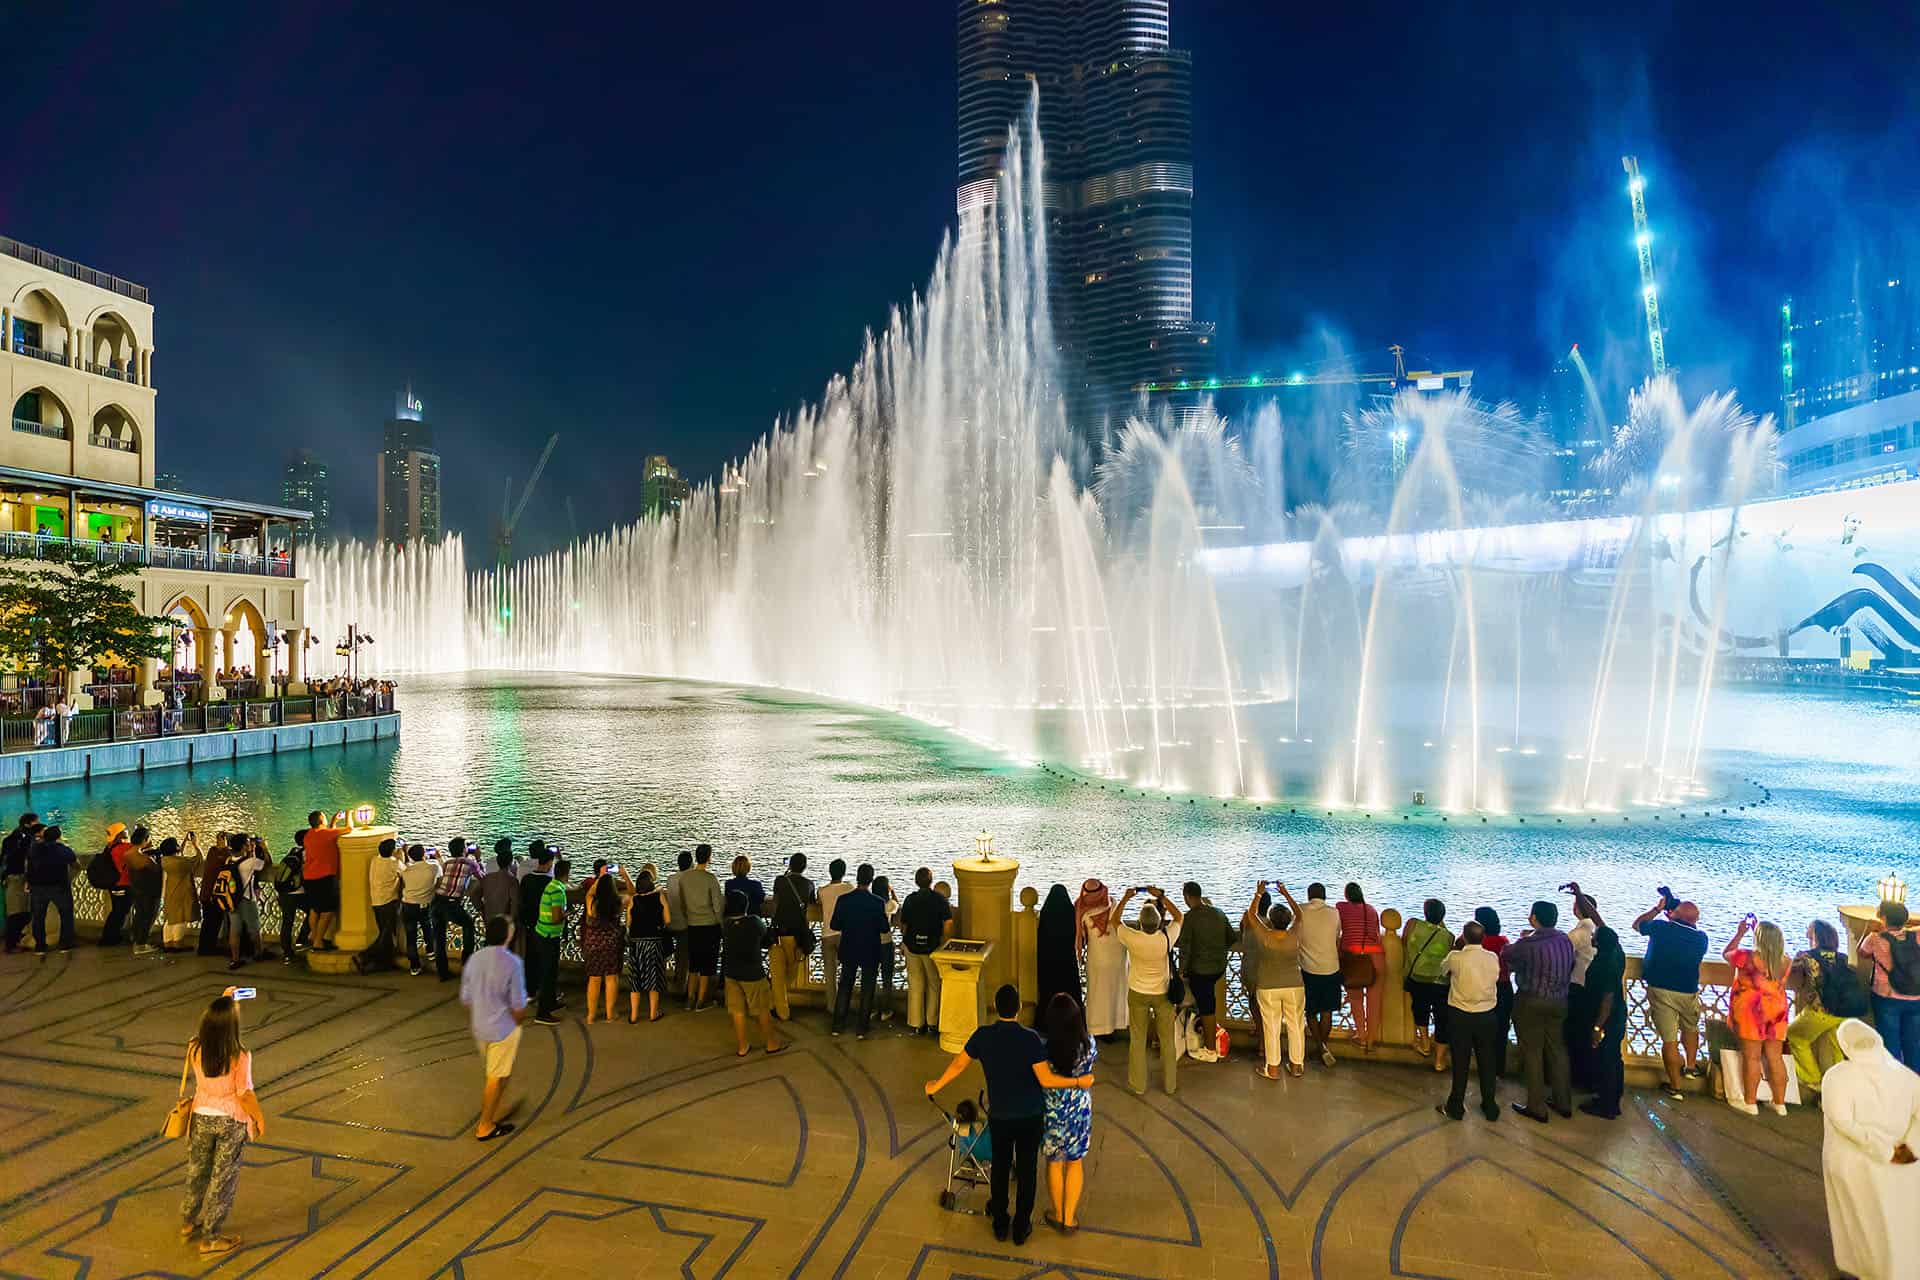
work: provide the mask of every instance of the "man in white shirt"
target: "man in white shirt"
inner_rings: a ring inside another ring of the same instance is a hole
[[[1308,887],[1308,901],[1303,906],[1281,885],[1280,890],[1297,919],[1293,931],[1299,940],[1299,958],[1305,991],[1305,1016],[1308,1039],[1319,1043],[1322,1065],[1332,1067],[1336,1061],[1330,1047],[1333,1018],[1340,1008],[1345,993],[1339,966],[1340,921],[1337,909],[1327,901],[1325,884],[1313,881]]]
[[[824,990],[829,993],[837,992],[837,974],[840,934],[830,928],[835,906],[839,899],[853,888],[846,881],[847,864],[844,859],[836,858],[829,865],[829,882],[818,889],[817,895],[821,916],[820,951],[822,962]]]
[[[243,953],[249,945],[255,953],[261,950],[260,921],[257,898],[259,888],[258,877],[267,865],[257,850],[254,839],[241,833],[229,837],[234,885],[232,916],[229,928],[230,969],[238,969],[243,962]]]
[[[1581,891],[1575,882],[1562,887],[1574,893],[1573,912],[1576,924],[1566,932],[1574,948],[1574,963],[1571,971],[1568,1001],[1568,1026],[1564,1033],[1573,1085],[1579,1091],[1592,1091],[1596,1053],[1590,1035],[1599,1001],[1599,992],[1588,993],[1585,988],[1586,971],[1595,954],[1594,936],[1597,926],[1597,909],[1593,899]]]
[[[430,907],[438,877],[438,868],[435,862],[427,860],[424,846],[415,844],[408,847],[407,860],[399,875],[401,887],[401,914],[411,974],[418,977],[422,972],[420,945],[428,936],[430,925]]]
[[[1179,939],[1182,914],[1157,887],[1130,887],[1110,911],[1110,926],[1128,954],[1129,1088],[1138,1097],[1147,1091],[1147,1043],[1150,1028],[1158,1034],[1165,1092],[1174,1095],[1180,1047],[1175,1032],[1175,1006],[1167,997],[1173,946]],[[1131,926],[1124,922],[1125,909],[1136,892],[1146,892],[1155,904],[1143,907],[1137,922]]]
[[[397,843],[392,838],[381,841],[376,857],[368,863],[369,901],[375,920],[375,937],[373,943],[362,953],[358,963],[361,972],[373,972],[395,967],[396,934],[401,908],[401,861],[396,857]]]
[[[1482,1112],[1489,1121],[1498,1121],[1500,1113],[1495,1095],[1500,1031],[1496,1009],[1500,969],[1499,957],[1484,949],[1485,928],[1476,920],[1464,925],[1454,950],[1443,959],[1449,982],[1448,1038],[1452,1061],[1452,1088],[1447,1102],[1435,1108],[1452,1120],[1463,1120],[1469,1055],[1477,1059]]]

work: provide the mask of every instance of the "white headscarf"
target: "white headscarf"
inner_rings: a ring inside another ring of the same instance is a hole
[[[1837,1266],[1863,1280],[1888,1280],[1910,1273],[1906,1265],[1920,1253],[1920,1218],[1911,1211],[1920,1201],[1920,1164],[1898,1165],[1891,1163],[1896,1146],[1920,1147],[1920,1077],[1894,1060],[1876,1030],[1857,1020],[1845,1021],[1835,1035],[1848,1059],[1824,1073],[1820,1089],[1824,1118],[1823,1171],[1830,1230]]]

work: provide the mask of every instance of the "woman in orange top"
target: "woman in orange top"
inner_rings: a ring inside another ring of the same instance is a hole
[[[1763,1061],[1775,1113],[1785,1115],[1786,1074],[1783,1054],[1791,1012],[1785,986],[1790,968],[1781,929],[1772,922],[1758,922],[1750,912],[1741,922],[1722,955],[1736,972],[1729,1002],[1729,1022],[1739,1040],[1745,1101],[1733,1103],[1749,1115],[1758,1114],[1757,1095]],[[1754,933],[1754,948],[1745,950],[1741,945],[1750,927]]]
[[[204,1013],[186,1056],[195,1081],[192,1113],[188,1129],[187,1186],[181,1209],[180,1237],[184,1241],[198,1240],[203,1257],[231,1253],[241,1242],[221,1230],[232,1207],[244,1146],[264,1133],[264,1119],[254,1091],[251,1055],[244,1046],[234,988],[228,988]]]

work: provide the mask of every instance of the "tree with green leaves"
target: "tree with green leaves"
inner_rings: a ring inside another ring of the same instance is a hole
[[[172,629],[167,619],[140,613],[130,580],[139,574],[139,565],[100,558],[90,550],[67,543],[47,542],[35,547],[35,554],[0,556],[0,668],[53,681],[97,663],[164,659],[170,655]]]

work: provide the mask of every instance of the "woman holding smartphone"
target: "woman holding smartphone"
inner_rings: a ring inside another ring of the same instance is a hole
[[[251,1058],[242,1038],[238,999],[252,998],[253,988],[229,988],[206,1008],[186,1055],[194,1080],[193,1107],[188,1129],[187,1186],[181,1209],[180,1237],[184,1243],[198,1240],[201,1256],[225,1255],[236,1249],[241,1240],[221,1232],[234,1201],[244,1145],[264,1133],[264,1119],[254,1089]]]
[[[1790,1009],[1785,985],[1790,969],[1782,932],[1774,922],[1757,922],[1752,912],[1745,915],[1722,955],[1736,973],[1729,1001],[1729,1021],[1739,1041],[1744,1099],[1730,1102],[1748,1115],[1758,1115],[1757,1096],[1763,1060],[1775,1114],[1785,1115],[1786,1074],[1784,1052]],[[1755,934],[1752,949],[1743,948],[1741,944],[1750,930]]]

